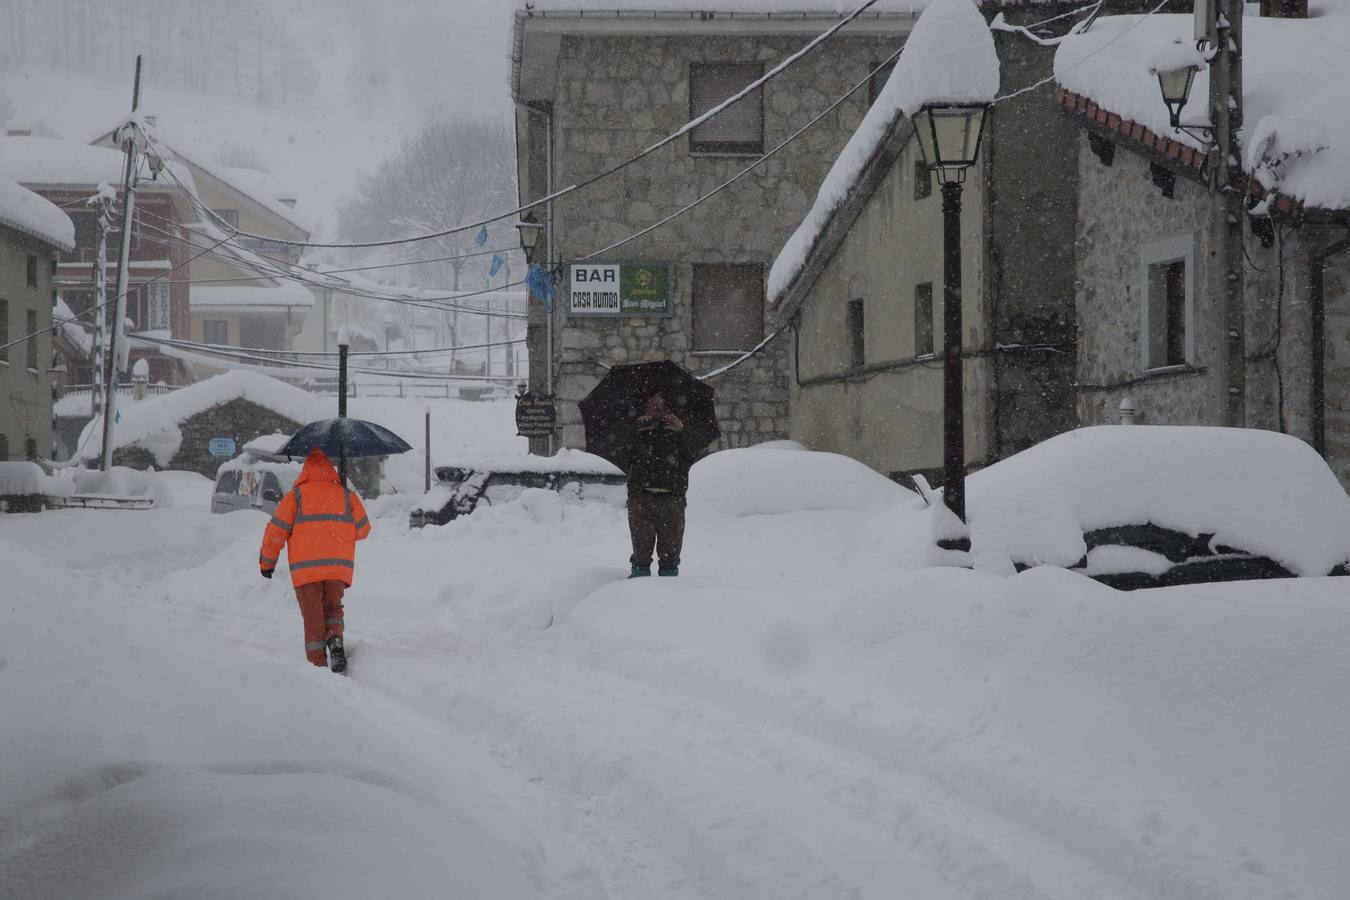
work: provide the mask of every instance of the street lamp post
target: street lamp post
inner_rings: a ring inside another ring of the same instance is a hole
[[[963,392],[960,200],[966,173],[977,161],[988,104],[958,105],[925,105],[913,119],[920,148],[929,170],[935,171],[942,186],[943,208],[943,343],[944,347],[943,436],[944,478],[943,495],[946,506],[964,522],[966,518],[965,496],[964,397]],[[961,549],[969,549],[968,540],[963,539]]]

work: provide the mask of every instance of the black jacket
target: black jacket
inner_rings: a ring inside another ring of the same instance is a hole
[[[694,460],[682,433],[670,430],[659,423],[637,423],[628,475],[629,493],[652,492],[684,496],[687,492],[690,468]]]

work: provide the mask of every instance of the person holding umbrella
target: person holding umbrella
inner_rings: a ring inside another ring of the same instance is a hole
[[[632,548],[630,577],[650,576],[654,554],[659,561],[659,576],[678,576],[685,525],[685,503],[690,467],[721,434],[716,417],[713,387],[669,360],[613,366],[579,405],[586,434],[586,449],[614,463],[628,475],[628,510]]]
[[[684,422],[670,410],[662,396],[655,394],[647,398],[642,415],[637,419],[628,479],[628,514],[632,547],[630,578],[650,576],[654,550],[659,560],[658,576],[678,576],[685,524],[686,495],[692,458],[682,434]]]
[[[283,548],[287,549],[291,578],[303,620],[306,658],[313,664],[342,674],[347,668],[344,635],[343,595],[353,582],[356,542],[368,537],[372,528],[360,497],[346,486],[345,480],[329,459],[336,454],[345,467],[345,459],[404,452],[412,447],[382,426],[344,417],[307,424],[276,452],[283,456],[305,455],[305,464],[291,491],[281,501],[265,529],[258,561],[262,577],[271,579]]]

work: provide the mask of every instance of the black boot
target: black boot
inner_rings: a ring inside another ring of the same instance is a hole
[[[344,673],[347,667],[347,662],[344,648],[343,637],[336,635],[327,638],[327,647],[331,672]]]

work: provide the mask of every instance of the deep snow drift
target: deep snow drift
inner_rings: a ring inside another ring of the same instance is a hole
[[[1057,568],[1004,577],[978,571],[915,568],[900,546],[927,526],[921,499],[840,458],[774,447],[715,455],[695,467],[683,577],[627,582],[624,512],[535,489],[442,527],[408,532],[401,497],[373,500],[374,536],[361,545],[346,614],[353,674],[342,680],[303,662],[299,618],[284,578],[258,579],[255,553],[265,518],[250,511],[211,517],[181,488],[182,505],[140,513],[72,511],[0,518],[0,555],[9,578],[0,607],[0,714],[11,726],[0,734],[0,881],[27,896],[241,895],[631,898],[1017,897],[1056,900],[1249,900],[1333,898],[1350,879],[1342,838],[1350,828],[1350,784],[1342,760],[1350,735],[1343,699],[1350,688],[1350,614],[1342,579],[1311,578],[1120,593]],[[836,503],[818,485],[823,476],[839,487]]]

